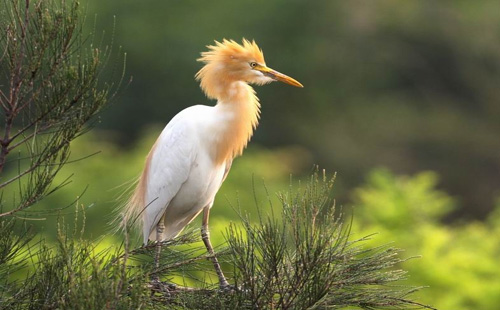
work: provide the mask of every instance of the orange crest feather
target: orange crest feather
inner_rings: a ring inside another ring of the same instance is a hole
[[[223,39],[222,43],[215,40],[215,45],[209,45],[206,47],[210,50],[201,53],[202,57],[196,60],[201,62],[208,63],[216,61],[223,61],[238,58],[242,58],[251,59],[261,64],[265,64],[264,56],[262,50],[259,48],[254,40],[250,41],[244,38],[242,39],[242,45],[232,40]]]

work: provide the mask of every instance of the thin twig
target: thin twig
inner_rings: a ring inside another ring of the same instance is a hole
[[[433,310],[437,310],[436,308],[420,303],[413,301],[402,298],[388,297],[387,297],[388,299],[393,300],[404,303],[418,306],[424,308]]]

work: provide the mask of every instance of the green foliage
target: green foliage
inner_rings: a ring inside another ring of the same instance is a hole
[[[4,308],[4,305],[8,303],[10,299],[18,293],[17,289],[20,284],[12,277],[17,273],[25,269],[28,263],[24,258],[29,257],[28,245],[34,236],[27,231],[21,235],[17,234],[14,228],[15,226],[15,221],[11,219],[0,219],[0,307]]]
[[[288,309],[339,309],[351,306],[355,306],[365,309],[399,309],[418,304],[404,298],[416,288],[390,287],[389,283],[403,279],[405,272],[390,269],[403,261],[399,256],[399,250],[389,247],[367,248],[362,245],[366,239],[350,240],[349,225],[344,225],[340,217],[336,214],[334,204],[330,197],[334,179],[328,181],[324,175],[321,181],[316,173],[302,191],[292,189],[285,195],[280,195],[283,215],[279,221],[273,215],[260,217],[258,224],[251,224],[249,220],[245,220],[243,229],[233,224],[228,230],[228,243],[236,269],[235,282],[240,284],[248,299],[249,308],[265,309],[269,308]]]
[[[79,6],[77,1],[66,2],[61,0],[39,1],[24,1],[6,0],[1,10],[0,63],[0,90],[1,122],[3,129],[0,140],[0,171],[4,177],[0,185],[0,217],[9,216],[14,214],[28,216],[24,211],[68,182],[67,179],[52,188],[53,180],[70,156],[69,143],[88,129],[89,121],[106,105],[114,90],[114,86],[101,80],[100,75],[109,57],[110,50],[106,47],[95,46],[92,42],[93,38],[83,36]]]
[[[349,226],[344,226],[342,218],[337,215],[331,199],[333,180],[319,179],[316,173],[302,190],[290,188],[288,193],[280,195],[282,218],[262,215],[256,225],[244,218],[241,225],[234,224],[225,232],[229,247],[221,253],[234,268],[235,291],[219,291],[201,278],[197,287],[174,287],[165,284],[159,289],[149,282],[150,276],[157,274],[163,278],[171,279],[176,275],[186,275],[195,270],[203,270],[208,254],[199,254],[199,247],[192,243],[200,240],[190,232],[171,241],[164,241],[160,268],[156,268],[150,259],[155,249],[155,243],[130,250],[127,237],[123,245],[98,251],[99,242],[90,242],[80,237],[84,230],[73,229],[72,233],[62,224],[58,230],[57,244],[53,247],[43,239],[36,245],[14,245],[20,238],[13,233],[1,235],[0,254],[13,250],[16,255],[23,246],[29,248],[25,259],[33,262],[32,270],[23,281],[14,281],[3,270],[16,265],[5,260],[0,263],[1,281],[7,285],[1,293],[0,307],[8,309],[182,309],[318,309],[355,307],[365,309],[411,309],[424,306],[407,298],[419,288],[395,286],[393,282],[403,280],[405,272],[395,268],[402,260],[397,249],[390,247],[369,248],[365,239],[351,240]]]
[[[361,214],[357,215],[358,219],[365,223],[376,224],[381,226],[388,230],[412,230],[416,227],[423,225],[434,223],[453,210],[454,201],[450,196],[443,192],[435,189],[438,180],[436,174],[432,172],[421,172],[413,177],[403,176],[396,176],[384,168],[373,171],[367,178],[367,184],[353,192],[355,206],[356,204],[355,214],[359,208]]]
[[[95,245],[61,230],[55,247],[42,240],[35,246],[29,245],[29,255],[25,255],[24,259],[34,262],[30,273],[25,279],[15,282],[7,282],[10,290],[3,292],[0,304],[1,309],[127,309],[138,308],[148,296],[142,286],[146,280],[137,275],[131,277],[123,263],[109,263],[121,252],[109,250],[99,252],[95,252]],[[2,277],[2,281],[9,281],[9,277]],[[2,266],[9,266],[9,264],[2,264]]]
[[[353,230],[363,234],[376,232],[380,234],[375,241],[380,243],[393,242],[398,245],[404,245],[407,255],[421,255],[422,258],[406,266],[411,275],[410,282],[429,285],[430,289],[419,295],[419,299],[425,302],[432,302],[438,309],[496,309],[500,301],[500,267],[497,262],[500,251],[500,220],[498,216],[499,208],[491,215],[487,222],[472,222],[445,226],[439,219],[456,206],[455,200],[443,192],[436,189],[437,177],[435,173],[423,172],[411,177],[407,176],[395,176],[386,170],[376,170],[367,177],[367,184],[353,192],[355,220]]]

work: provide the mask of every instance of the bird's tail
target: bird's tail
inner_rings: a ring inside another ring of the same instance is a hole
[[[140,229],[141,219],[142,214],[145,208],[145,204],[144,203],[145,199],[146,181],[145,170],[141,176],[134,181],[130,188],[134,187],[134,188],[130,196],[127,200],[123,205],[121,211],[116,218],[115,221],[118,225],[115,226],[121,231],[127,233],[136,229]]]
[[[147,206],[146,203],[146,193],[148,184],[148,178],[150,167],[150,163],[157,143],[156,141],[146,158],[144,169],[139,178],[133,183],[131,187],[135,186],[134,190],[124,205],[122,210],[117,218],[118,223],[117,227],[126,233],[136,229],[140,229],[142,220],[141,218]]]

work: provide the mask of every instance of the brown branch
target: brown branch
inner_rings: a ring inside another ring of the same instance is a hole
[[[18,141],[14,144],[9,146],[9,152],[14,149],[18,147],[34,137],[34,136],[39,134],[53,127],[54,123],[50,124],[47,124],[29,134],[29,135],[24,136],[22,140]],[[21,134],[37,123],[42,119],[40,118],[30,124],[11,137],[11,143],[15,139]]]
[[[151,289],[151,290],[156,292],[163,293],[167,297],[173,297],[172,295],[183,293],[196,293],[206,295],[212,295],[221,291],[218,289],[197,288],[182,286],[174,285],[167,283],[159,283],[151,283],[147,284],[147,288]],[[228,290],[228,293],[233,292],[230,290]]]
[[[27,125],[14,134],[10,139],[12,141],[29,129],[41,121],[54,110],[60,106],[63,102],[59,102],[54,104],[46,111],[39,116],[34,120],[33,120]],[[73,98],[70,103],[60,114],[64,114],[70,110],[76,102],[77,103],[83,96],[83,92],[81,92]],[[26,137],[31,137],[38,133],[39,133],[52,127],[54,123],[50,124],[47,124],[43,127],[37,131],[35,131]],[[28,140],[29,139],[25,138],[23,140],[10,147],[11,150]],[[66,95],[69,93],[69,89],[66,89],[66,92],[62,95]]]
[[[1,146],[0,155],[0,174],[3,170],[3,169],[7,156],[9,152],[9,145],[11,141],[10,138],[10,131],[11,133],[14,117],[14,115],[10,112],[12,111],[6,111],[5,116],[4,135],[3,139],[0,140],[0,148]]]
[[[65,40],[62,51],[57,59],[55,59],[50,69],[49,73],[35,93],[28,99],[22,105],[18,106],[18,100],[24,101],[24,98],[18,98],[23,79],[21,77],[22,60],[27,56],[24,53],[26,42],[26,30],[29,20],[29,0],[26,1],[24,24],[21,25],[21,47],[16,64],[16,68],[11,76],[10,91],[10,98],[7,98],[3,92],[1,93],[9,105],[2,104],[6,113],[6,122],[4,138],[0,142],[2,149],[0,153],[0,173],[3,169],[7,154],[13,149],[28,140],[24,139],[20,143],[16,143],[16,145],[9,147],[9,144],[20,135],[37,123],[54,110],[59,105],[55,105],[35,120],[17,132],[14,136],[10,137],[13,120],[17,114],[31,103],[50,82],[51,77],[55,74],[63,59],[67,56],[71,40]],[[32,74],[29,83],[31,86],[36,74]],[[38,61],[38,67],[41,63],[41,55]],[[20,15],[16,8],[16,14],[19,19]],[[47,44],[43,46],[46,48]],[[34,133],[29,136],[33,136]]]
[[[16,63],[14,71],[11,77],[10,90],[11,90],[9,103],[10,101],[11,112],[14,116],[16,114],[18,98],[19,93],[23,80],[21,76],[21,71],[24,60],[26,56],[25,54],[26,42],[27,39],[26,34],[27,27],[29,23],[29,0],[26,0],[25,3],[24,21],[19,23],[21,28],[20,45],[20,49],[15,63]],[[17,17],[19,19],[21,18],[17,9],[18,8],[14,6]]]
[[[5,182],[0,184],[0,188],[2,188],[21,178],[26,175],[32,172],[39,167],[48,159],[52,156],[58,153],[62,148],[66,146],[66,143],[62,143],[53,149],[49,149],[49,147],[44,148],[42,152],[41,151],[40,156],[36,162],[27,169],[26,170]]]
[[[14,119],[17,113],[17,102],[18,96],[22,83],[21,72],[23,61],[25,57],[26,37],[26,30],[29,23],[29,0],[26,0],[24,16],[24,22],[20,25],[21,27],[20,50],[17,56],[15,69],[11,76],[10,83],[10,97],[8,101],[8,105],[5,105],[5,122],[3,139],[0,140],[0,144],[1,148],[0,153],[0,174],[3,170],[4,166],[9,151],[9,145],[11,141],[10,136]],[[19,12],[15,9],[16,14],[18,19],[20,19]]]

